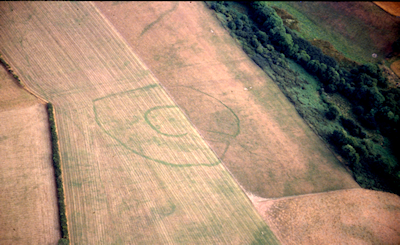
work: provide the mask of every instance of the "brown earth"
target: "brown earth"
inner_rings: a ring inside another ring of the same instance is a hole
[[[282,244],[328,244],[400,244],[400,197],[394,194],[362,189],[352,189],[350,190],[344,190],[275,199],[264,199],[255,197],[251,197],[254,204],[278,238],[282,241]]]
[[[0,154],[0,244],[56,244],[61,236],[59,222],[54,173],[51,158],[51,150],[49,128],[46,106],[16,84],[11,75],[1,65],[0,70]]]
[[[241,185],[248,191],[264,197],[276,197],[358,187],[351,176],[298,114],[294,108],[272,80],[256,65],[252,62],[214,16],[212,11],[207,8],[203,2],[95,2],[97,6],[139,55],[183,110]]]
[[[395,16],[400,16],[400,3],[398,2],[386,2],[374,1],[376,2],[372,2],[387,12]]]
[[[390,66],[391,70],[399,77],[400,77],[400,60],[393,62]]]

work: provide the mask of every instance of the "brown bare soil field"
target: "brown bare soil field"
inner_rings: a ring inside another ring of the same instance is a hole
[[[398,2],[386,2],[374,1],[376,2],[372,2],[387,12],[395,16],[400,16],[400,3]]]
[[[67,213],[71,244],[248,244],[255,242],[274,245],[277,241],[248,198],[163,88],[113,27],[90,2],[9,2],[0,4],[0,51],[27,87],[39,94],[54,105],[60,145],[61,161],[63,170]]]
[[[335,191],[322,193],[268,200],[255,197],[251,198],[254,204],[262,215],[274,233],[282,242],[282,244],[332,244],[400,244],[400,197],[394,194],[362,189],[356,189]]]
[[[276,197],[359,187],[351,176],[298,114],[292,105],[275,84],[261,69],[250,60],[219,22],[203,2],[95,2],[96,5],[140,56],[190,119],[237,180],[247,191],[263,197]]]
[[[399,77],[400,77],[400,60],[393,62],[390,67],[395,74]]]
[[[41,104],[20,88],[15,88],[10,77],[3,79],[7,75],[1,66],[0,91],[1,99],[6,98],[11,94],[15,96],[6,101],[1,101],[0,122],[0,211],[0,244],[56,244],[61,235],[60,230],[54,172],[51,159],[51,150],[48,118],[45,105]],[[3,110],[6,103],[8,110]]]

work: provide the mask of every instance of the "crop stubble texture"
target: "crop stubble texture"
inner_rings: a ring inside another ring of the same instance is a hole
[[[150,72],[107,21],[90,2],[12,2],[0,4],[0,50],[22,80],[33,90],[52,103],[56,109],[62,165],[63,169],[70,237],[72,244],[147,243],[151,244],[170,243],[210,243],[244,244],[255,240],[273,243],[277,241],[244,194],[208,147]]]
[[[400,224],[398,221],[400,218],[400,197],[395,194],[357,188],[356,189],[344,190],[290,197],[281,198],[273,200],[257,200],[257,198],[252,199],[257,208],[275,233],[285,244],[377,244],[400,244]]]
[[[47,112],[43,104],[36,103],[25,107],[0,111],[0,210],[0,244],[56,244],[60,237],[60,233],[54,175],[54,170],[51,161],[51,151]]]
[[[197,128],[245,190],[261,197],[278,197],[358,187],[357,183],[300,116],[272,79],[263,72],[243,51],[203,2],[122,2],[118,4],[109,2],[96,2],[96,5],[146,63]]]

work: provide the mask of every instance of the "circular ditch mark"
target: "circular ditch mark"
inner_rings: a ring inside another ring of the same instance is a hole
[[[191,124],[180,110],[178,106],[170,104],[159,95],[163,93],[161,87],[154,85],[141,88],[108,95],[104,97],[93,100],[93,108],[95,115],[95,121],[105,133],[114,139],[124,148],[147,159],[166,165],[179,167],[202,166],[215,166],[221,162],[216,156],[212,154],[207,145],[202,142],[201,136],[197,134]]]
[[[158,133],[165,136],[172,137],[181,137],[187,135],[186,128],[189,125],[185,125],[184,119],[175,117],[179,114],[179,107],[171,105],[166,106],[158,106],[151,108],[144,113],[144,117],[149,126],[153,129]]]

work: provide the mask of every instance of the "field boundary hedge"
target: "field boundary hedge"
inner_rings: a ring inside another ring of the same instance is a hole
[[[66,214],[65,200],[63,183],[62,178],[62,170],[60,157],[59,152],[58,136],[57,131],[55,120],[55,116],[54,109],[53,105],[51,103],[47,103],[47,108],[49,119],[49,123],[51,136],[52,150],[52,160],[55,172],[56,183],[58,204],[59,209],[59,213],[61,232],[62,238],[60,239],[58,244],[69,244],[69,236],[67,219]]]
[[[41,101],[45,103],[49,103],[48,101],[41,97],[33,91],[26,86],[20,79],[19,77],[14,71],[8,63],[3,59],[1,53],[0,56],[0,62],[13,77],[16,81],[17,79],[17,84],[29,93],[31,94]]]
[[[3,59],[1,53],[0,55],[0,62],[6,69],[14,78],[17,81],[18,85],[24,88],[25,88],[25,86],[21,80],[20,80],[18,76],[13,70],[9,64]]]

